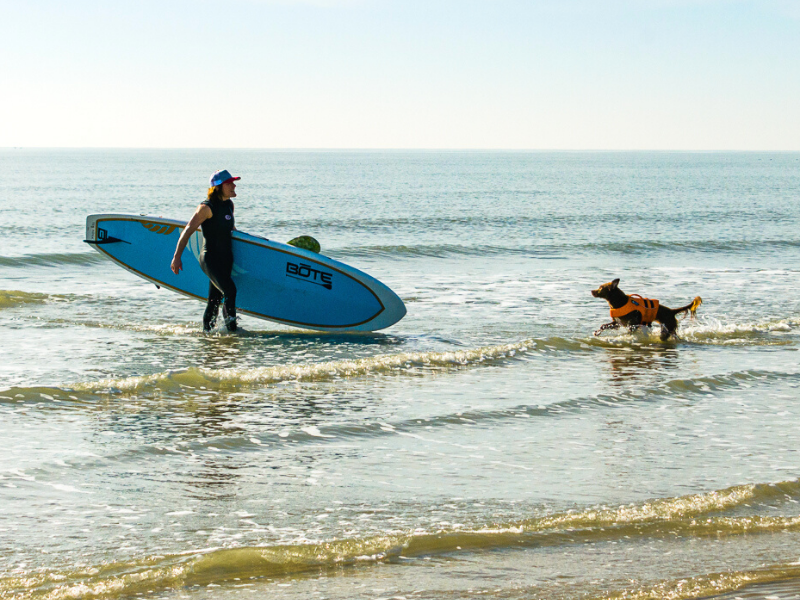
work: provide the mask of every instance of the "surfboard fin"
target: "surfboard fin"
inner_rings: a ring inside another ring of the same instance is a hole
[[[310,236],[299,236],[287,242],[288,245],[290,245],[317,253],[320,253],[321,247],[318,241],[314,238]]]

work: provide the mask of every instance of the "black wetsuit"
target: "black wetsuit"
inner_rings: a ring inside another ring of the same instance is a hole
[[[208,302],[203,319],[204,330],[209,331],[215,324],[219,307],[223,300],[229,330],[236,330],[236,287],[231,277],[233,263],[232,232],[234,227],[233,204],[230,200],[214,202],[207,200],[201,203],[211,208],[212,216],[201,224],[204,240],[199,259],[200,266],[210,280]]]

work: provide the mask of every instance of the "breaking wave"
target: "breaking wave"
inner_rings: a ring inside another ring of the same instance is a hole
[[[628,242],[603,242],[594,240],[590,242],[531,244],[527,243],[487,244],[432,244],[352,246],[326,250],[326,254],[339,258],[371,257],[394,258],[411,258],[426,257],[433,258],[494,256],[499,255],[518,255],[539,258],[564,258],[576,256],[614,255],[635,256],[645,256],[657,254],[744,254],[751,256],[788,248],[800,248],[800,241],[786,240],[741,241],[737,240],[722,241],[716,240],[695,241],[639,240]]]
[[[359,359],[295,365],[280,365],[248,369],[217,369],[193,368],[155,373],[150,375],[101,380],[74,384],[69,388],[13,388],[0,392],[0,399],[41,399],[43,393],[46,400],[67,395],[71,397],[76,392],[95,394],[132,393],[153,389],[167,390],[172,389],[199,388],[223,391],[247,387],[268,385],[288,381],[328,381],[362,376],[372,374],[399,374],[412,372],[416,369],[440,370],[479,364],[492,361],[512,359],[534,348],[556,350],[554,345],[529,340],[520,343],[486,347],[468,350],[436,352],[402,353]],[[580,344],[567,344],[578,350]]]
[[[514,343],[459,350],[383,354],[365,358],[314,363],[278,365],[250,368],[203,368],[195,367],[164,371],[146,375],[102,379],[52,387],[16,387],[0,390],[0,402],[90,399],[99,396],[122,394],[129,395],[159,391],[189,393],[194,390],[225,392],[262,387],[285,382],[321,382],[343,380],[373,375],[396,375],[417,376],[449,370],[495,364],[507,361],[529,360],[556,353],[582,353],[618,351],[610,357],[619,361],[651,360],[652,353],[680,342],[661,342],[655,333],[633,334],[626,333],[607,339],[596,337],[573,339],[557,337],[525,340]],[[643,392],[654,397],[735,387],[745,383],[798,377],[798,373],[748,370],[698,378],[669,380],[655,387],[637,391],[637,400]],[[702,330],[686,336],[690,343],[711,344],[738,342],[739,338],[725,331]],[[139,330],[176,335],[196,334],[193,327],[171,326],[147,327]],[[585,404],[587,400],[609,404],[626,400],[618,396],[605,398],[601,395],[590,399],[570,400],[566,404]],[[786,340],[762,339],[761,344],[794,343]],[[47,296],[31,295],[33,299],[43,301]],[[549,412],[539,407],[534,412]],[[753,338],[745,342],[753,346]]]
[[[800,587],[800,566],[796,563],[767,565],[759,569],[744,571],[723,572],[673,580],[664,581],[657,584],[595,596],[596,600],[690,600],[715,597],[750,586],[767,585],[779,582],[786,584],[791,595],[769,595],[747,596],[753,598],[762,598],[778,600],[782,598],[796,598],[797,591]]]
[[[53,253],[31,254],[13,257],[0,256],[0,267],[56,266],[65,265],[85,265],[99,263],[105,259],[98,253],[94,252],[83,252],[81,253]]]
[[[800,318],[786,318],[757,322],[728,322],[704,316],[695,320],[687,318],[682,321],[678,330],[678,338],[662,342],[659,337],[660,328],[656,325],[649,329],[641,329],[632,333],[625,329],[602,333],[599,339],[610,345],[632,343],[650,345],[685,343],[721,346],[778,346],[795,345],[797,341],[796,335],[800,334]]]
[[[27,304],[40,304],[46,302],[51,296],[47,294],[28,292],[9,290],[0,290],[0,309],[11,308]]]

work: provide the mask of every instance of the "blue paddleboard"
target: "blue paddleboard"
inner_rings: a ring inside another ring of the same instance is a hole
[[[233,231],[234,263],[232,277],[237,287],[237,312],[297,327],[326,331],[373,331],[389,327],[405,316],[406,309],[401,299],[386,285],[359,270],[320,254],[238,231]],[[203,301],[207,300],[209,281],[198,262],[203,240],[201,229],[193,234],[183,255],[183,270],[175,276],[169,265],[186,222],[158,217],[121,214],[96,214],[87,216],[85,241],[125,269],[159,286]]]

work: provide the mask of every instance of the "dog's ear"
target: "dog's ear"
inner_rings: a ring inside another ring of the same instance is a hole
[[[620,281],[620,279],[619,278],[615,278],[611,283],[612,288],[617,288]]]

